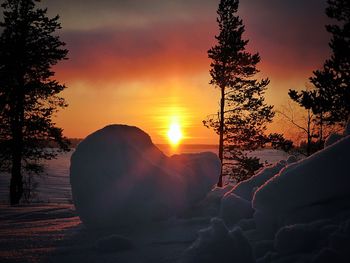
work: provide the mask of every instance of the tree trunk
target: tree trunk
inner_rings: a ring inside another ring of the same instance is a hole
[[[307,156],[310,156],[311,154],[311,145],[312,141],[311,134],[311,123],[310,108],[308,111],[308,115],[307,132],[307,147],[306,152],[307,150]]]
[[[319,149],[322,149],[323,143],[323,114],[321,111],[320,116],[320,126],[319,141]]]
[[[220,112],[220,117],[219,136],[219,157],[221,164],[221,169],[218,183],[217,184],[218,187],[222,187],[223,185],[223,167],[224,143],[224,119],[225,99],[225,86],[221,87],[221,93]]]
[[[23,85],[18,85],[15,95],[13,99],[13,116],[11,128],[12,130],[12,165],[11,170],[10,193],[10,204],[13,205],[19,204],[23,194],[23,183],[22,172],[23,138],[24,112],[24,94],[22,89]]]
[[[10,203],[11,205],[15,205],[19,204],[21,197],[22,199],[23,191],[23,183],[21,171],[21,158],[22,160],[20,149],[13,149],[15,150],[13,154],[12,163],[11,175],[10,190]]]

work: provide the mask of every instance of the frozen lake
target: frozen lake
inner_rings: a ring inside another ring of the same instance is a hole
[[[37,196],[33,202],[52,203],[71,203],[71,189],[69,181],[69,176],[70,158],[74,150],[72,152],[60,154],[57,159],[52,160],[45,162],[45,173],[35,179],[38,183]],[[183,153],[193,153],[209,151],[217,153],[217,146],[213,145],[183,145],[177,149],[171,148],[167,145],[157,145],[165,154],[169,155]],[[287,155],[286,153],[276,150],[270,149],[255,151],[254,155],[258,157],[263,161],[270,163],[273,163],[282,159],[286,159]],[[9,175],[3,174],[0,177],[0,203],[8,203],[9,182],[10,178]]]

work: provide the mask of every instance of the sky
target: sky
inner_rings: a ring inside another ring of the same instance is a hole
[[[119,123],[137,126],[149,133],[155,143],[167,143],[166,133],[172,122],[179,122],[184,136],[183,143],[206,144],[215,144],[218,140],[216,134],[203,126],[202,122],[208,114],[217,114],[219,103],[219,91],[210,85],[209,67],[210,61],[207,57],[207,51],[215,42],[214,36],[218,33],[216,21],[216,11],[219,0],[101,0],[97,1],[87,0],[43,0],[41,4],[47,7],[50,15],[59,14],[62,27],[59,34],[69,50],[68,60],[59,63],[56,67],[56,78],[68,87],[62,94],[67,100],[69,107],[59,112],[55,120],[58,126],[63,127],[65,136],[83,138],[92,132],[112,123]],[[269,0],[242,0],[238,12],[246,27],[245,38],[249,39],[248,50],[252,52],[259,52],[262,60],[258,67],[261,71],[258,77],[269,77],[271,81],[266,94],[266,101],[278,108],[288,101],[288,89],[302,89],[314,70],[321,66],[330,53],[328,42],[330,37],[323,26],[329,22],[324,12],[326,5],[326,0],[299,0],[291,1]],[[270,127],[271,131],[281,130],[277,123]]]

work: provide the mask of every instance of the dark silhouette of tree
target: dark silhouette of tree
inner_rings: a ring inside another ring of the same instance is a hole
[[[44,149],[50,141],[55,141],[61,150],[68,150],[68,141],[62,136],[62,129],[56,127],[52,120],[52,116],[57,112],[58,108],[63,108],[67,106],[65,100],[57,95],[66,87],[53,79],[54,75],[52,68],[59,60],[65,59],[68,51],[63,48],[64,44],[55,33],[60,28],[59,17],[47,18],[47,9],[40,9],[35,5],[40,1],[32,0],[7,0],[2,3],[4,21],[0,23],[2,33],[0,37],[0,168],[11,173],[10,192],[10,203],[14,205],[19,203],[23,195],[25,175],[39,174],[43,169],[40,160],[53,158],[57,155],[57,151]]]
[[[290,97],[304,108],[309,109],[318,117],[317,120],[320,126],[320,136],[319,141],[323,142],[323,130],[324,126],[328,126],[336,124],[341,125],[345,125],[350,113],[350,24],[350,2],[345,0],[328,0],[328,6],[325,13],[332,19],[336,20],[335,24],[326,26],[327,31],[333,35],[329,45],[332,50],[332,54],[330,58],[326,60],[321,70],[317,70],[313,72],[314,75],[310,78],[311,82],[314,86],[314,90],[297,92],[293,90],[289,92]]]
[[[294,149],[294,145],[292,140],[286,139],[283,135],[283,134],[276,133],[272,133],[268,135],[268,140],[271,145],[272,148],[281,150],[288,153],[290,152]]]
[[[266,123],[271,122],[274,115],[272,107],[265,104],[263,94],[270,80],[266,79],[259,81],[253,78],[258,71],[256,66],[260,61],[260,57],[258,53],[252,54],[246,51],[246,46],[249,40],[244,40],[242,36],[245,30],[243,23],[237,13],[239,2],[238,0],[221,0],[217,12],[218,16],[217,20],[220,33],[216,36],[217,44],[208,51],[208,56],[212,60],[210,74],[212,79],[210,83],[219,89],[221,94],[220,107],[218,116],[210,116],[204,121],[204,125],[213,129],[219,134],[219,155],[222,165],[221,174],[219,179],[218,186],[222,186],[222,175],[232,175],[238,181],[242,180],[252,175],[255,170],[260,167],[258,158],[248,156],[248,151],[252,151],[264,145],[268,139],[264,134],[266,129]]]

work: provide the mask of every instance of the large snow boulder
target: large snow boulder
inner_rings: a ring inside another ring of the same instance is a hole
[[[256,215],[257,227],[262,229],[267,225],[277,224],[278,225],[308,222],[316,219],[329,217],[349,206],[350,180],[349,166],[350,160],[350,136],[347,136],[334,144],[299,162],[288,166],[256,191],[253,200],[253,206],[257,211]],[[269,219],[274,219],[270,222],[263,222]]]
[[[90,135],[80,143],[71,157],[70,178],[74,204],[82,221],[90,227],[109,227],[135,224],[139,222],[146,222],[166,218],[182,211],[204,197],[216,181],[220,171],[220,163],[216,155],[212,153],[189,154],[167,157],[153,144],[150,137],[144,132],[138,128],[124,125],[110,125]]]

